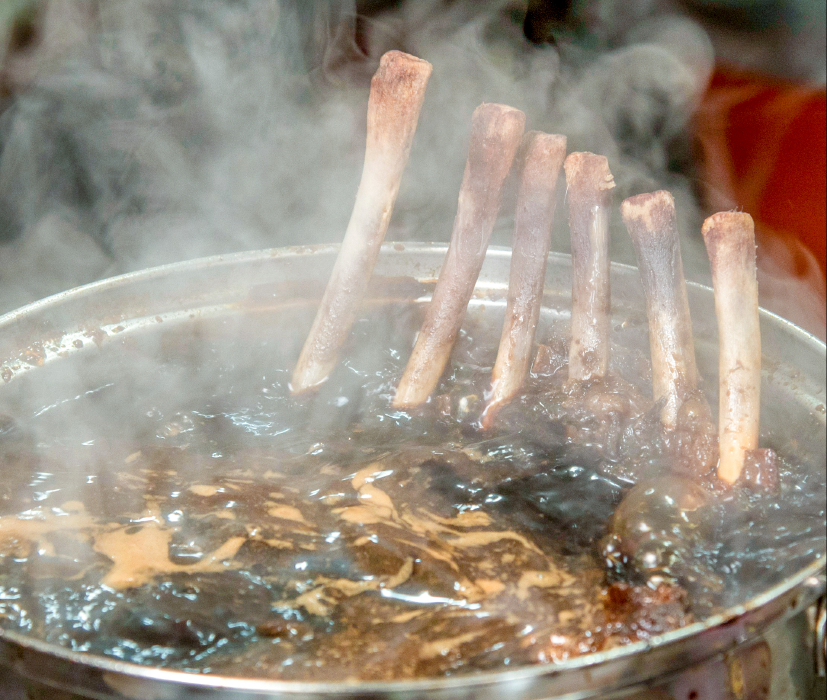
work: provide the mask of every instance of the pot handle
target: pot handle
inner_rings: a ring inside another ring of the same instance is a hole
[[[805,586],[811,590],[818,599],[808,611],[809,626],[813,635],[812,639],[816,677],[823,686],[827,677],[827,594],[825,590],[827,586],[827,573],[822,573],[807,580]]]
[[[816,645],[815,643],[816,663],[817,674],[819,678],[823,678],[827,677],[827,598],[823,597],[818,604],[816,610],[815,623]]]

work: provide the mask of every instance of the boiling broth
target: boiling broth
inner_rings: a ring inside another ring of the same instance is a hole
[[[359,320],[338,371],[314,398],[291,399],[288,380],[307,322],[303,310],[260,313],[158,326],[45,366],[23,378],[4,396],[5,420],[0,430],[5,479],[0,488],[0,626],[78,651],[193,672],[297,680],[383,680],[440,676],[558,661],[659,635],[752,596],[824,554],[824,476],[792,442],[774,445],[782,453],[779,493],[718,490],[711,477],[680,465],[647,395],[648,365],[641,353],[616,347],[612,378],[586,386],[566,387],[565,330],[553,323],[543,330],[541,355],[524,396],[503,412],[496,430],[482,434],[477,425],[499,337],[482,319],[468,322],[450,371],[430,405],[415,414],[393,411],[389,404],[422,317],[420,307],[401,303]],[[648,534],[619,552],[612,542],[630,521]],[[632,501],[634,514],[617,508]]]

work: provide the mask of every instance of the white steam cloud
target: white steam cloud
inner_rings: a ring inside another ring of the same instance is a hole
[[[7,61],[13,96],[0,121],[0,236],[7,241],[0,257],[0,306],[5,309],[102,276],[161,263],[238,250],[342,240],[361,171],[369,79],[383,51],[397,47],[430,60],[436,67],[388,240],[445,240],[450,232],[465,159],[471,112],[483,101],[508,103],[527,112],[530,128],[567,134],[572,150],[590,150],[609,156],[621,197],[661,188],[671,189],[678,200],[689,276],[706,281],[708,266],[699,233],[702,215],[696,202],[697,176],[693,174],[689,124],[715,63],[711,41],[698,24],[678,15],[651,14],[652,3],[625,3],[622,23],[609,2],[582,3],[591,31],[589,40],[561,33],[556,46],[530,44],[522,29],[526,3],[501,0],[459,3],[430,0],[401,3],[401,8],[357,18],[355,0],[65,0],[43,4],[38,47]],[[621,224],[615,227],[613,259],[634,263],[634,254]],[[508,204],[495,243],[510,241]],[[565,226],[555,233],[554,248],[566,251],[568,244]]]

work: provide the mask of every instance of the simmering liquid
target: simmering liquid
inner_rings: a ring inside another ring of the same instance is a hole
[[[565,388],[565,338],[552,326],[525,395],[504,411],[496,429],[483,434],[477,427],[499,335],[481,322],[470,322],[436,398],[418,414],[394,412],[389,405],[421,318],[419,308],[401,305],[359,321],[340,368],[316,397],[292,399],[287,382],[307,324],[306,314],[256,314],[176,325],[162,324],[47,365],[6,387],[0,431],[0,627],[78,651],[186,671],[291,680],[384,680],[440,676],[560,661],[673,630],[765,589],[824,552],[824,475],[790,444],[776,445],[783,455],[778,493],[718,489],[708,472],[715,447],[703,429],[689,425],[679,443],[662,433],[648,394],[645,360],[619,348],[613,378],[590,386]]]

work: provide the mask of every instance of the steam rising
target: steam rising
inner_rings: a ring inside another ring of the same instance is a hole
[[[215,253],[271,246],[341,240],[353,201],[361,165],[369,78],[384,50],[400,47],[435,63],[435,74],[389,239],[447,240],[463,170],[472,110],[483,101],[503,102],[528,112],[531,127],[569,135],[571,146],[607,154],[617,173],[622,197],[658,185],[676,189],[690,231],[699,229],[688,182],[669,171],[667,150],[683,132],[713,64],[710,45],[704,33],[685,19],[663,20],[639,27],[626,44],[604,53],[567,40],[557,48],[529,44],[505,1],[456,4],[445,10],[440,2],[415,2],[365,22],[366,56],[355,42],[356,13],[353,2],[121,0],[112,4],[77,0],[46,5],[42,46],[12,65],[11,79],[20,91],[3,117],[0,165],[0,227],[7,237],[18,234],[14,269],[4,271],[4,287],[15,303],[110,273]],[[68,238],[69,250],[52,261],[42,253]],[[619,259],[632,260],[627,244],[619,235]],[[499,242],[509,241],[505,224]]]
[[[708,282],[709,270],[699,231],[704,217],[696,201],[699,182],[693,170],[688,126],[713,68],[713,47],[705,31],[688,18],[662,13],[653,19],[651,3],[640,3],[588,2],[579,9],[589,34],[558,31],[555,46],[530,44],[523,31],[526,2],[503,0],[446,3],[442,0],[407,1],[395,9],[358,17],[355,0],[117,0],[44,0],[39,24],[41,42],[27,52],[9,57],[6,77],[15,95],[0,120],[0,238],[7,240],[0,264],[0,307],[7,309],[93,279],[151,265],[240,250],[342,240],[355,195],[362,163],[369,80],[383,52],[396,47],[432,61],[435,71],[388,240],[448,240],[455,211],[473,111],[482,101],[507,103],[527,113],[529,128],[567,135],[570,148],[607,155],[618,184],[617,199],[666,188],[676,196],[688,278]],[[795,266],[780,263],[766,274],[773,299],[763,301],[782,311],[823,283],[817,270],[813,283],[792,281]],[[634,264],[634,253],[616,212],[613,260]],[[493,244],[510,243],[514,186]],[[568,252],[564,217],[559,217],[552,248]]]

